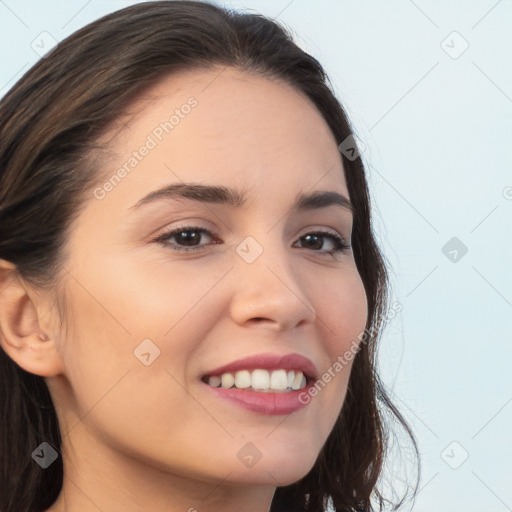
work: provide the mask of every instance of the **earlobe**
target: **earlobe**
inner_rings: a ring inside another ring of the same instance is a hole
[[[35,300],[36,295],[16,273],[16,267],[11,263],[0,259],[0,344],[5,353],[19,366],[28,372],[45,377],[55,376],[63,371],[62,361],[55,342],[44,331],[44,326],[41,325]]]

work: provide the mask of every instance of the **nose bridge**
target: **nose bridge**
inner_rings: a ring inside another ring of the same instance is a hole
[[[292,327],[302,322],[313,322],[316,316],[315,312],[301,281],[299,272],[294,270],[291,263],[291,248],[287,248],[277,234],[273,233],[246,237],[236,248],[235,267],[235,291],[232,307],[232,314],[236,321],[242,323],[252,319],[265,319],[283,327]]]

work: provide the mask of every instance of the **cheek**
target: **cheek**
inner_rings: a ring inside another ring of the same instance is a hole
[[[188,364],[201,342],[206,338],[215,314],[214,307],[219,306],[215,286],[223,276],[217,272],[199,272],[188,262],[181,270],[159,261],[153,265],[143,262],[112,257],[103,259],[100,264],[89,259],[90,267],[83,261],[75,261],[75,267],[70,269],[70,274],[76,277],[70,281],[67,291],[70,328],[63,345],[63,356],[68,379],[75,393],[79,409],[86,411],[129,370],[129,379],[147,379],[149,373],[164,372],[168,382],[152,382],[159,389],[169,389],[170,376],[164,370],[169,371],[180,383],[185,381]],[[137,388],[126,394],[125,401],[130,397],[135,398]],[[150,366],[145,365],[149,357]]]
[[[310,411],[323,411],[321,420],[316,419],[319,438],[324,440],[334,425],[344,402],[352,366],[365,332],[367,317],[367,298],[361,278],[355,269],[347,268],[340,271],[337,279],[330,278],[324,281],[317,279],[309,284],[311,292],[310,297],[317,314],[316,324],[322,349],[322,364],[319,378],[307,388],[301,398],[306,402],[313,401],[317,402],[317,408]]]
[[[322,337],[325,341],[326,346],[332,361],[333,361],[350,346],[354,340],[358,342],[365,329],[368,311],[367,306],[367,298],[362,280],[355,269],[349,269],[345,271],[340,271],[339,279],[330,279],[327,285],[322,287],[316,286],[315,291],[314,306],[317,312],[317,327],[322,330]]]

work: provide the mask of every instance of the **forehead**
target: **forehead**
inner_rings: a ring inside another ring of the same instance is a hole
[[[221,183],[248,190],[261,187],[284,192],[283,187],[294,187],[294,193],[319,183],[319,188],[334,188],[348,195],[344,177],[342,161],[333,135],[323,117],[307,97],[282,80],[264,77],[228,67],[223,68],[187,70],[164,77],[132,105],[105,145],[110,156],[106,171],[106,179],[124,166],[127,178],[122,180],[124,190],[135,202],[142,192],[167,183],[185,181],[208,183]]]

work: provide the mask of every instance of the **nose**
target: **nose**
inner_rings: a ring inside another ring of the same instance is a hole
[[[259,324],[265,324],[274,331],[282,331],[311,324],[315,321],[316,315],[315,309],[308,298],[308,294],[301,281],[300,273],[291,267],[291,254],[285,247],[278,247],[272,250],[266,246],[256,260],[249,263],[242,257],[236,255],[234,272],[232,272],[234,290],[230,311],[232,319],[240,325]]]

